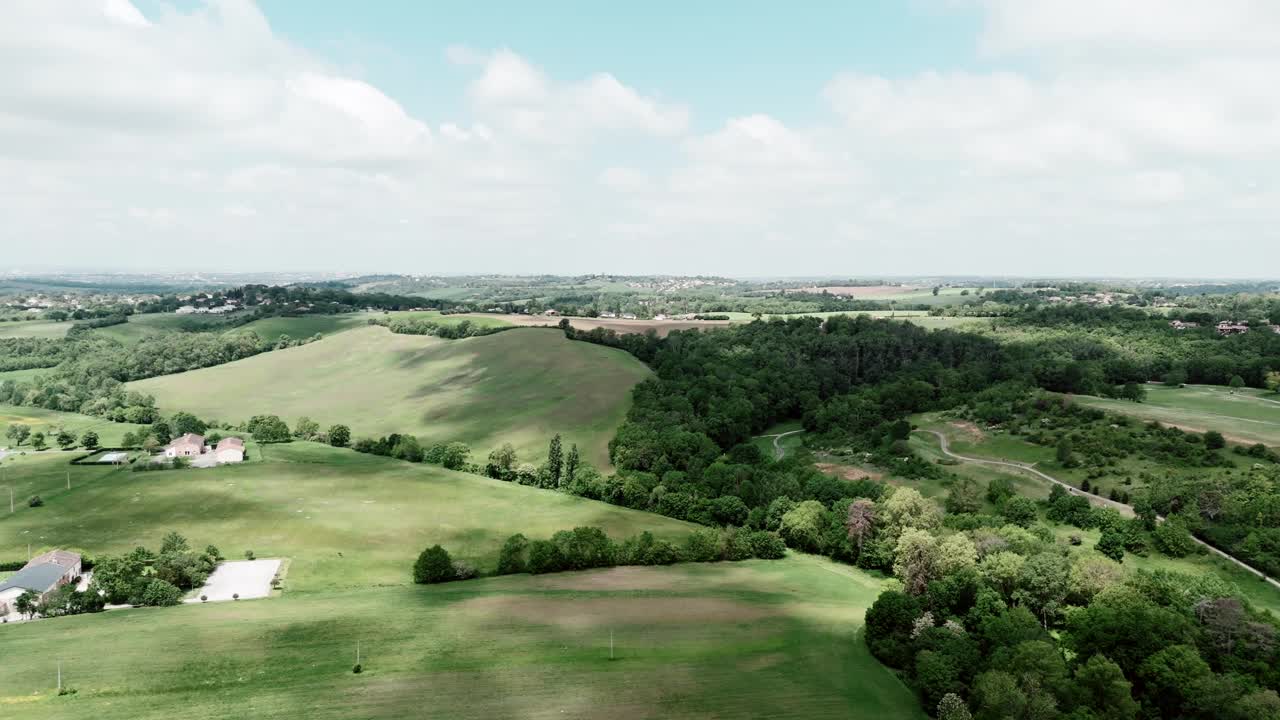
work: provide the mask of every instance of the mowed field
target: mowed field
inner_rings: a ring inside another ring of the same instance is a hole
[[[1219,386],[1194,385],[1178,388],[1149,384],[1147,388],[1147,398],[1141,403],[1085,396],[1078,397],[1077,402],[1148,420],[1152,420],[1198,432],[1217,430],[1233,442],[1253,444],[1259,442],[1273,447],[1280,446],[1280,396],[1259,390],[1247,388],[1235,391]]]
[[[10,322],[0,323],[0,338],[13,337],[58,338],[64,337],[72,325],[72,321],[57,322],[51,321],[23,321],[21,322]]]
[[[36,407],[0,405],[0,433],[11,424],[25,424],[31,428],[32,433],[44,432],[50,445],[54,445],[53,435],[60,429],[65,429],[79,436],[91,429],[99,435],[99,444],[105,447],[118,446],[124,434],[147,426],[111,422],[99,417],[54,411]],[[0,434],[0,447],[12,446],[12,441]],[[28,451],[32,449],[29,441],[20,449]]]
[[[473,448],[473,458],[482,461],[490,450],[508,441],[516,447],[522,461],[541,462],[551,435],[562,433],[566,443],[578,443],[585,457],[602,468],[608,464],[607,444],[630,404],[630,389],[649,373],[638,360],[619,350],[567,340],[559,330],[516,329],[491,335],[458,340],[394,334],[379,326],[351,330],[301,347],[276,351],[220,366],[131,383],[128,388],[155,395],[162,410],[186,410],[205,418],[239,422],[259,413],[277,414],[292,425],[300,416],[309,416],[325,428],[334,423],[348,424],[356,437],[401,433],[415,434],[425,443],[463,441]]]
[[[450,316],[456,318],[464,318],[482,322],[486,321],[525,327],[556,327],[562,319],[568,319],[574,328],[585,331],[601,328],[614,331],[620,334],[644,333],[653,330],[661,338],[675,330],[702,329],[727,326],[730,321],[658,320],[633,320],[602,318],[549,316],[537,315],[506,314],[502,315],[467,314]]]
[[[22,457],[16,470],[39,483],[46,505],[0,516],[0,559],[22,558],[27,548],[68,547],[99,554],[158,544],[166,531],[178,528],[198,548],[212,542],[231,558],[250,548],[259,556],[289,559],[283,593],[269,599],[157,609],[139,609],[0,626],[0,646],[23,661],[0,663],[0,706],[22,718],[149,718],[196,717],[321,718],[690,718],[779,717],[924,718],[911,691],[870,656],[860,636],[863,615],[884,581],[820,558],[792,554],[787,559],[491,578],[430,587],[412,586],[409,571],[418,550],[437,542],[484,570],[492,570],[501,541],[516,531],[535,539],[577,525],[599,525],[617,540],[646,529],[674,541],[684,538],[694,525],[562,494],[306,443],[268,446],[250,463],[213,469],[136,473],[121,469],[71,466],[50,455]],[[56,696],[54,671],[59,661],[73,696]],[[364,673],[351,673],[358,641]]]
[[[792,556],[787,559],[494,578],[424,588],[407,586],[290,594],[266,600],[110,612],[0,628],[6,654],[23,660],[0,664],[0,705],[21,718],[91,718],[110,720],[192,717],[308,718],[314,720],[361,718],[796,718],[925,718],[912,692],[870,655],[860,636],[863,614],[878,594],[880,582],[866,574],[814,557]],[[74,696],[57,697],[53,690],[57,662]],[[364,673],[351,673],[358,642]]]

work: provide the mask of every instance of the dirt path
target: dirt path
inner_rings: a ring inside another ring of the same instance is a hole
[[[1029,472],[1054,484],[1064,487],[1069,493],[1088,498],[1093,504],[1103,507],[1113,507],[1126,516],[1133,517],[1135,513],[1132,506],[1084,491],[1034,468],[1028,464],[1018,462],[969,457],[957,454],[949,450],[947,437],[941,432],[930,430],[916,430],[937,436],[940,442],[940,448],[944,455],[965,462],[988,465],[1009,467]],[[1280,589],[1280,582],[1248,564],[1192,535],[1193,540],[1214,554],[1263,579],[1275,588]],[[1157,516],[1157,522],[1164,522],[1164,516]]]
[[[796,430],[777,434],[756,436],[760,438],[773,438],[773,444],[775,455],[775,459],[782,459],[785,454],[785,450],[780,443],[781,439],[787,436],[805,432],[804,430]]]

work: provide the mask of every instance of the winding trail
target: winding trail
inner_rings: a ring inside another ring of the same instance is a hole
[[[805,432],[804,430],[795,430],[782,433],[767,435],[754,436],[760,438],[773,438],[773,444],[775,455],[775,459],[782,459],[785,454],[785,450],[780,443],[781,439],[787,436]]]
[[[957,454],[950,450],[947,437],[943,433],[933,430],[916,430],[915,432],[931,434],[939,439],[941,452],[947,456],[967,463],[1008,467],[1028,472],[1052,483],[1063,487],[1071,494],[1087,498],[1095,506],[1114,508],[1127,517],[1132,517],[1136,514],[1132,506],[1084,491],[1039,470],[1029,464],[1013,461],[971,457]],[[1280,582],[1241,560],[1210,544],[1192,535],[1192,539],[1210,552],[1261,578],[1274,587],[1280,590]],[[1157,522],[1163,522],[1165,518],[1157,515]]]

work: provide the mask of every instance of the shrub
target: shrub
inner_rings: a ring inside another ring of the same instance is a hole
[[[36,495],[31,497],[28,501],[28,505],[33,508],[40,507],[44,505],[44,500],[38,495]]]
[[[413,572],[414,583],[429,584],[446,582],[455,579],[453,563],[447,551],[438,544],[422,551],[414,565]]]
[[[453,580],[467,580],[472,579],[478,576],[476,568],[469,564],[461,561],[455,561],[453,564]]]
[[[354,665],[353,670],[353,674],[360,674],[362,671],[362,665],[358,663]]]
[[[328,429],[327,436],[327,440],[330,445],[336,447],[346,447],[350,440],[350,427],[340,424],[335,424]]]
[[[245,559],[251,561],[255,560],[255,555],[253,550],[245,550],[244,555]]]
[[[176,586],[159,578],[153,578],[146,583],[134,604],[146,606],[174,606],[181,602],[182,590]]]
[[[749,534],[749,541],[752,556],[763,559],[780,559],[784,557],[786,552],[786,545],[780,537],[773,533],[765,531],[754,531]]]
[[[500,551],[497,569],[497,574],[519,574],[527,571],[527,560],[526,555],[529,543],[524,535],[518,533],[508,538]]]
[[[686,539],[683,549],[683,558],[689,562],[709,562],[721,559],[720,540],[716,533],[711,530],[698,530],[691,533]]]

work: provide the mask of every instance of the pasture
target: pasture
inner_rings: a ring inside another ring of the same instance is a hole
[[[42,431],[48,439],[49,445],[53,445],[52,435],[57,433],[60,429],[65,429],[79,436],[90,429],[98,434],[100,445],[107,447],[119,445],[124,434],[147,426],[112,422],[99,417],[48,410],[39,407],[0,405],[0,431],[13,423],[29,425],[33,433]],[[0,435],[0,447],[10,446],[12,442]],[[22,450],[31,450],[29,440]]]
[[[125,552],[139,545],[157,546],[166,532],[177,528],[201,547],[212,542],[233,559],[252,549],[257,556],[292,558],[288,587],[303,592],[407,584],[413,560],[422,548],[439,542],[459,558],[489,572],[496,566],[498,549],[508,536],[519,531],[531,537],[549,537],[554,531],[593,524],[620,538],[648,530],[668,539],[682,539],[696,527],[685,522],[558,493],[312,443],[299,442],[251,449],[249,462],[215,468],[138,472],[123,468],[68,465],[66,453],[29,454],[5,466],[19,500],[38,493],[47,504],[35,509],[21,503],[12,516],[0,515],[0,560],[22,558],[28,541],[35,547],[78,547],[92,554]],[[64,488],[70,471],[72,490]]]
[[[50,321],[36,320],[32,321],[10,322],[0,323],[0,338],[19,337],[46,338],[63,338],[72,325],[73,321],[56,322]]]
[[[164,411],[185,410],[202,417],[238,422],[263,413],[278,414],[292,426],[300,416],[310,416],[324,428],[334,423],[349,424],[355,437],[408,432],[428,444],[461,440],[472,447],[474,459],[482,461],[490,450],[510,441],[524,462],[541,462],[551,435],[562,433],[566,444],[577,443],[585,458],[602,468],[608,465],[607,443],[629,407],[631,388],[650,372],[639,361],[623,351],[567,339],[558,330],[520,329],[461,340],[394,334],[381,327],[362,327],[300,347],[267,353],[228,364],[128,384],[130,389],[153,394]]]
[[[507,325],[515,325],[523,327],[556,327],[562,319],[568,319],[575,329],[588,331],[599,328],[613,331],[619,334],[643,333],[653,330],[661,338],[676,330],[703,329],[726,326],[729,322],[723,321],[669,320],[638,319],[634,320],[611,318],[569,317],[537,315],[506,314],[502,315],[468,314],[451,316],[470,319],[474,321],[497,321]]]
[[[1151,420],[1197,432],[1216,430],[1233,442],[1244,444],[1260,443],[1280,448],[1280,396],[1251,388],[1243,388],[1235,391],[1220,386],[1193,385],[1177,388],[1147,384],[1147,399],[1141,403],[1086,396],[1077,397],[1077,402],[1147,420]]]
[[[871,656],[859,636],[863,614],[880,590],[880,580],[820,558],[793,555],[783,560],[615,569],[537,576],[509,576],[426,587],[400,586],[289,593],[275,599],[111,612],[0,628],[7,654],[23,661],[0,664],[0,703],[27,718],[93,717],[101,720],[186,717],[327,718],[655,718],[772,717],[925,718],[912,692]],[[53,671],[58,660],[75,696],[55,696]],[[351,673],[358,641],[364,673]]]

